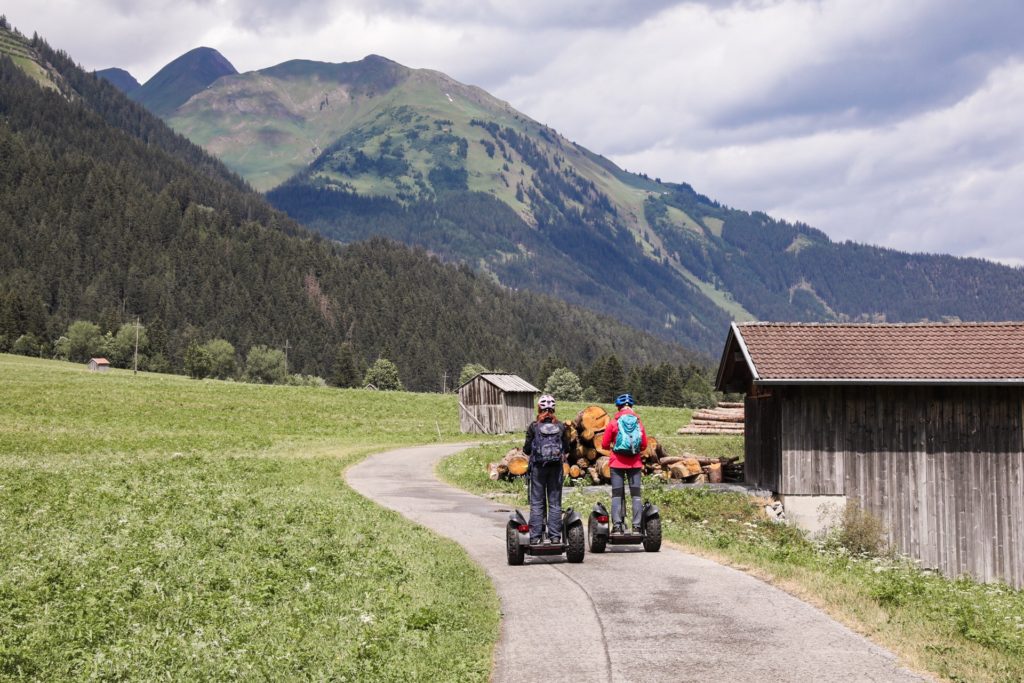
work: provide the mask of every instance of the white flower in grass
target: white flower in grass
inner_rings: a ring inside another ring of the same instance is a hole
[[[361,623],[368,624],[373,623],[374,619],[373,615],[364,613],[359,616]]]

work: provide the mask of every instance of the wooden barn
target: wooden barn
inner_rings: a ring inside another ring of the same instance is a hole
[[[536,415],[536,401],[540,390],[518,376],[510,374],[480,373],[459,387],[460,427],[461,432],[495,434],[524,431]]]
[[[87,369],[96,372],[106,372],[111,368],[108,360],[104,358],[91,358],[87,364]]]
[[[785,503],[788,515],[811,527],[822,502],[842,504],[852,497],[884,522],[890,541],[899,551],[952,577],[967,573],[982,581],[1000,580],[1018,588],[1024,587],[1024,323],[890,324],[798,324],[750,323],[732,325],[718,370],[717,390],[745,392],[745,471],[747,482],[776,492]]]

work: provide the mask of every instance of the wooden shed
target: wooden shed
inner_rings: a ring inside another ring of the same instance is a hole
[[[510,374],[480,373],[459,387],[460,429],[462,433],[477,433],[496,434],[519,431],[524,431],[536,415],[536,401],[540,390],[518,376]]]
[[[717,389],[745,392],[745,473],[748,483],[775,491],[788,507],[807,515],[827,500],[842,503],[853,497],[885,523],[890,542],[901,552],[952,577],[967,573],[982,581],[1002,580],[1017,588],[1024,588],[1024,323],[901,324],[794,324],[754,323],[732,324],[719,366]]]
[[[109,361],[104,358],[92,358],[88,361],[87,366],[88,370],[96,372],[106,372],[110,367]]]

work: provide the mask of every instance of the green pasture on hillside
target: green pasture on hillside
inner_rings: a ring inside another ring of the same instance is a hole
[[[460,439],[454,396],[253,385],[119,371],[90,373],[78,365],[0,355],[0,679],[61,680],[73,679],[196,680],[483,681],[488,678],[499,619],[496,597],[484,574],[455,546],[362,499],[344,484],[341,470],[364,454],[398,445]]]

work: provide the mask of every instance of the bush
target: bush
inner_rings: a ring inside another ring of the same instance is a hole
[[[88,321],[80,320],[71,323],[67,331],[69,360],[76,362],[87,362],[90,358],[100,355],[104,352],[104,339],[98,325]]]
[[[236,360],[235,349],[231,343],[223,339],[212,339],[201,346],[210,359],[210,376],[220,379],[226,379],[235,375],[236,369]]]
[[[379,390],[395,390],[399,391],[403,390],[403,386],[400,380],[398,369],[396,365],[388,359],[378,358],[373,365],[368,370],[363,380],[364,387],[371,384]]]
[[[544,392],[554,395],[557,399],[567,401],[578,401],[582,399],[583,395],[583,390],[580,383],[579,377],[569,369],[564,367],[554,370],[546,382],[544,388]]]
[[[184,358],[184,367],[187,374],[191,377],[197,379],[201,379],[209,376],[212,364],[211,359],[205,349],[194,342],[187,347]]]
[[[250,349],[246,361],[245,380],[256,383],[279,384],[287,382],[286,358],[283,351],[276,349],[271,349],[263,345],[256,345]]]
[[[826,545],[843,548],[852,554],[879,556],[886,552],[885,528],[881,520],[869,511],[862,508],[858,499],[850,497],[841,512],[834,509],[824,511],[827,526]]]
[[[19,336],[12,346],[12,352],[19,355],[30,356],[38,356],[41,348],[41,341],[34,335],[29,333]]]
[[[480,373],[487,373],[488,369],[483,365],[475,363],[466,363],[461,370],[458,381],[458,385],[461,386]]]

